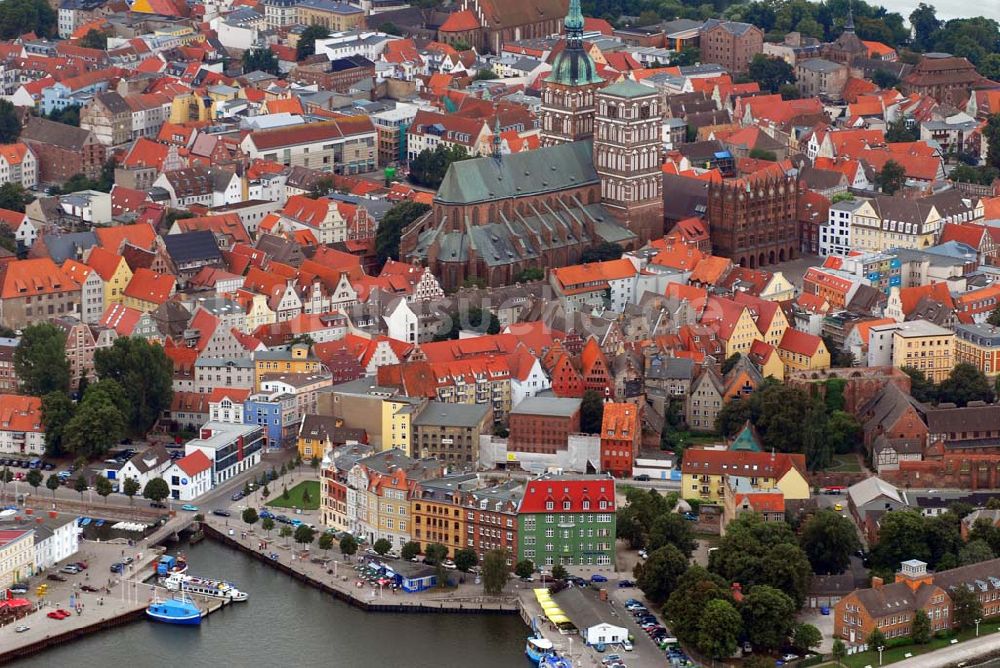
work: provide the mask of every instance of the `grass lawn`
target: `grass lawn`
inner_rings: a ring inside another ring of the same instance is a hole
[[[883,665],[905,660],[907,652],[916,656],[952,645],[951,643],[952,638],[933,638],[926,645],[910,645],[888,649],[883,652]],[[869,665],[878,666],[878,654],[875,650],[862,653],[848,656],[842,661],[842,665],[848,668],[863,668]],[[980,635],[988,635],[1000,631],[1000,617],[984,621],[980,626]],[[959,643],[975,637],[976,632],[974,626],[953,636]],[[836,662],[828,662],[824,666],[836,666]]]
[[[728,440],[717,434],[696,432],[678,432],[677,435],[682,441],[685,447],[702,445],[723,443]]]
[[[315,510],[319,508],[320,500],[320,481],[305,481],[296,485],[288,490],[288,498],[283,498],[281,492],[271,488],[274,497],[265,504],[272,507],[289,508],[297,507],[306,510]],[[309,503],[303,503],[303,493],[308,489],[309,499]]]
[[[861,470],[857,456],[853,454],[848,454],[844,455],[834,455],[832,464],[824,470],[828,471],[851,472],[860,472]]]

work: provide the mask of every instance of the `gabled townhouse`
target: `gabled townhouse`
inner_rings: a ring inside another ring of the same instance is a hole
[[[140,267],[135,272],[122,294],[122,304],[127,307],[135,309],[141,312],[146,312],[154,310],[165,302],[174,294],[176,287],[176,279],[173,275],[157,273],[146,268]]]
[[[62,270],[73,280],[80,285],[81,290],[80,297],[80,316],[83,322],[90,324],[97,323],[105,311],[104,295],[105,291],[104,282],[96,271],[89,266],[76,260],[68,259],[62,264]]]
[[[554,268],[549,272],[549,283],[568,309],[575,309],[608,308],[617,313],[624,311],[626,305],[635,302],[635,280],[638,272],[631,260],[624,259]]]
[[[409,162],[415,160],[418,155],[425,150],[434,151],[439,145],[445,148],[462,147],[470,156],[484,156],[490,154],[492,133],[488,125],[484,120],[467,118],[451,114],[446,114],[423,110],[419,110],[407,130],[407,153]]]
[[[46,321],[55,316],[80,314],[81,286],[49,258],[35,258],[8,262],[0,268],[0,319],[7,326],[15,329]]]
[[[26,144],[22,142],[0,145],[0,184],[9,183],[19,184],[26,189],[34,189],[39,181],[39,173],[38,158],[32,149]]]
[[[45,453],[45,432],[42,421],[42,413],[41,398],[29,396],[6,394],[0,394],[0,452],[21,455],[40,456]]]
[[[5,209],[0,209],[0,225],[6,227],[19,245],[29,249],[39,237],[39,230],[26,213],[13,211]]]

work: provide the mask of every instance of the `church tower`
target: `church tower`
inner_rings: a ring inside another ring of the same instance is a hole
[[[596,93],[596,128],[593,151],[594,166],[601,180],[602,203],[620,222],[638,236],[642,242],[661,237],[664,231],[662,189],[661,155],[662,151],[660,94],[654,88],[629,80],[623,80]]]
[[[543,82],[541,112],[541,144],[547,146],[592,138],[594,132],[595,92],[605,82],[596,72],[596,65],[583,46],[584,19],[580,7],[580,0],[570,0],[569,11],[564,23],[565,31],[564,49],[556,56],[551,73]]]

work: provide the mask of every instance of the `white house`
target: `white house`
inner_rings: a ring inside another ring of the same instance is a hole
[[[28,248],[34,243],[38,236],[38,229],[25,213],[13,211],[5,209],[0,209],[0,225],[4,225],[11,229],[17,242],[24,247]]]
[[[170,456],[164,445],[159,444],[149,448],[143,452],[136,454],[130,459],[116,472],[109,471],[109,479],[118,481],[120,486],[124,480],[130,478],[140,483],[140,489],[144,489],[147,483],[154,478],[161,477],[170,464],[171,460]]]
[[[0,452],[25,455],[40,456],[45,453],[45,432],[42,424],[41,401],[40,397],[6,394],[0,394]]]
[[[0,184],[13,182],[19,184],[28,189],[34,188],[38,183],[38,160],[34,153],[25,143],[17,143],[0,145]]]
[[[244,424],[244,403],[251,393],[249,389],[238,389],[226,387],[219,387],[211,391],[208,401],[210,421],[221,422],[231,424]]]
[[[59,196],[59,204],[65,213],[78,218],[93,225],[109,225],[112,221],[112,207],[110,194],[94,190],[85,190]]]
[[[387,333],[390,338],[405,341],[412,344],[417,343],[418,331],[418,318],[404,298],[398,297],[387,304],[384,310],[383,319],[386,323]]]
[[[34,526],[35,573],[39,572],[49,568],[77,553],[79,549],[79,531],[77,527],[75,518],[59,517],[45,520],[41,523]]]
[[[199,450],[212,461],[212,484],[217,485],[244,471],[248,470],[260,462],[264,440],[264,428],[258,425],[236,425],[210,421],[201,428],[199,438],[193,439],[185,445],[185,452],[189,455]]]
[[[531,354],[525,347],[521,346],[517,352],[509,360],[511,371],[511,408],[517,406],[523,399],[536,396],[540,392],[547,390],[551,387],[551,382],[545,373],[538,358]]]
[[[584,637],[586,644],[590,645],[605,644],[619,644],[628,639],[628,629],[616,626],[606,623],[599,623],[585,629],[582,633]]]
[[[833,203],[829,208],[828,221],[820,228],[819,243],[819,252],[821,256],[838,255],[848,255],[851,251],[851,229],[854,212],[865,204],[865,200],[850,200]]]
[[[208,492],[212,487],[212,462],[200,449],[195,451],[173,462],[165,471],[163,476],[170,489],[170,498],[179,501],[191,501]]]

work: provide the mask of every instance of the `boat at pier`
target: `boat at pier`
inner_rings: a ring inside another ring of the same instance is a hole
[[[196,605],[193,601],[184,596],[182,591],[181,597],[162,600],[155,598],[146,609],[147,616],[156,621],[180,625],[200,625],[202,619],[207,613]]]
[[[554,653],[551,653],[544,657],[543,657],[539,664],[539,668],[573,668],[571,660],[567,657],[558,655]]]
[[[537,665],[547,656],[553,652],[553,643],[540,635],[528,637],[526,645],[525,653],[532,662]]]
[[[170,591],[181,591],[193,594],[237,602],[245,601],[249,598],[247,593],[240,590],[233,584],[225,581],[198,577],[182,573],[176,572],[160,579],[160,583]]]
[[[183,555],[162,555],[157,562],[156,571],[157,577],[164,578],[175,573],[182,573],[186,572],[188,565]]]

